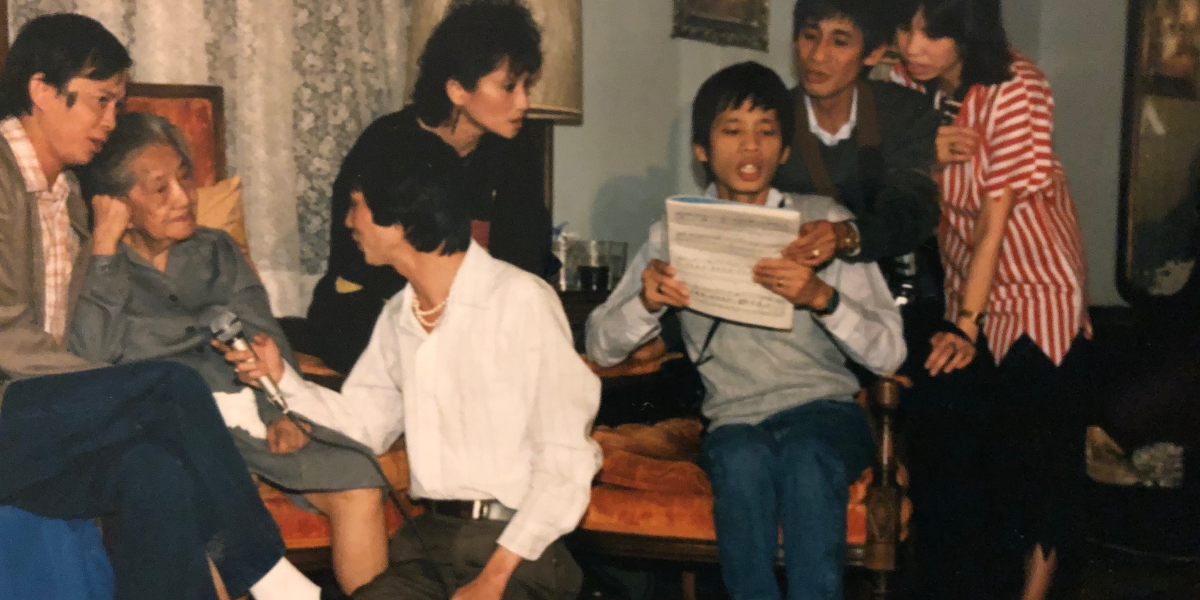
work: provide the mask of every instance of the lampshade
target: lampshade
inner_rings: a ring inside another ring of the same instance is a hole
[[[539,77],[531,91],[528,118],[548,119],[557,121],[578,122],[582,117],[583,98],[582,71],[582,39],[581,0],[522,0],[530,9],[542,32],[543,66]],[[435,26],[441,21],[448,7],[458,0],[412,0],[411,11],[406,97],[410,99],[418,71],[418,60],[426,42]]]

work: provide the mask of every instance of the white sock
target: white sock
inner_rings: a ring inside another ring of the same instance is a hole
[[[257,600],[319,600],[321,591],[319,587],[313,583],[285,558],[281,558],[278,563],[250,588],[251,595]]]

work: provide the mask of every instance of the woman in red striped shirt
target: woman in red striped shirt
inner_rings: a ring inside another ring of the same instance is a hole
[[[938,237],[946,278],[946,327],[931,340],[932,350],[924,366],[935,379],[983,360],[996,366],[969,370],[982,379],[986,397],[962,399],[987,406],[980,444],[986,483],[998,503],[992,514],[1006,547],[1025,560],[1024,599],[1046,598],[1057,566],[1070,567],[1078,534],[1079,498],[1084,475],[1085,395],[1080,384],[1082,356],[1091,328],[1087,313],[1084,261],[1075,209],[1061,164],[1052,150],[1053,100],[1046,78],[1031,61],[1010,48],[1001,22],[999,0],[908,0],[897,35],[903,61],[891,75],[894,81],[927,91],[946,118],[936,141],[942,213]],[[1014,563],[1009,566],[1001,576],[1021,573]]]

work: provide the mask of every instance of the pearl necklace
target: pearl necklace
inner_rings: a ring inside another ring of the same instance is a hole
[[[448,297],[432,308],[428,310],[422,310],[420,306],[420,301],[414,292],[412,306],[412,312],[419,323],[427,329],[431,329],[435,327],[440,317],[436,317],[428,321],[426,318],[439,312],[445,307]]]

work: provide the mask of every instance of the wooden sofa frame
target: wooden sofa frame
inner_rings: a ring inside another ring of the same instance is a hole
[[[876,439],[877,463],[874,467],[874,477],[866,497],[867,536],[864,544],[851,544],[846,555],[848,566],[865,568],[874,574],[874,596],[879,599],[887,598],[891,592],[889,575],[897,569],[898,550],[901,543],[901,504],[904,494],[897,481],[898,465],[895,450],[895,416],[899,403],[900,389],[910,385],[904,378],[882,378],[867,391],[868,405],[873,414],[872,429]],[[681,581],[684,600],[696,600],[695,568],[718,563],[717,541],[686,538],[675,538],[589,530],[581,528],[569,535],[568,540],[572,547],[593,553],[616,557],[668,561],[683,564],[685,568]]]

